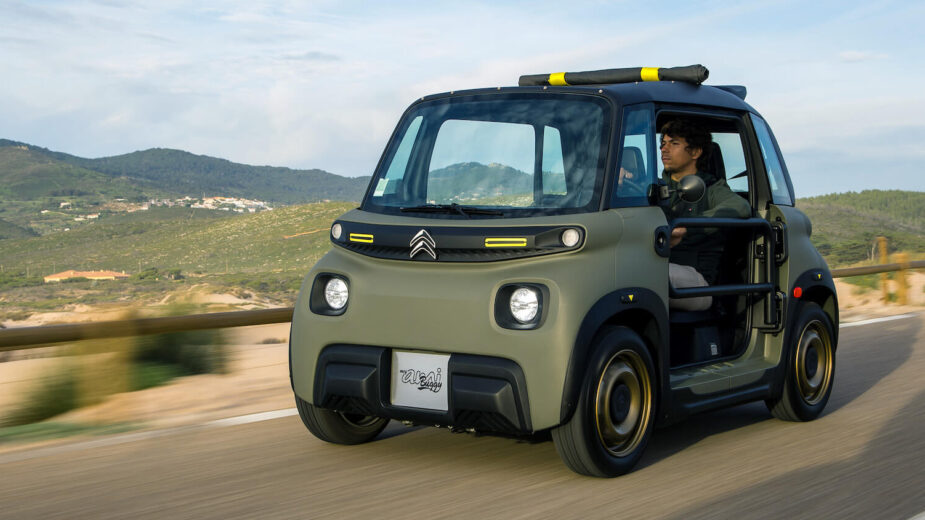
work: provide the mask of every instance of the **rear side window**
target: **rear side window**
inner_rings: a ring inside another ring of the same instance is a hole
[[[648,204],[647,192],[649,187],[655,180],[655,166],[653,157],[655,151],[654,112],[650,106],[635,107],[631,106],[625,108],[623,122],[623,137],[620,161],[620,167],[615,188],[615,196],[612,202],[612,206],[631,206]]]
[[[758,140],[765,167],[767,172],[774,204],[792,206],[793,202],[789,186],[786,179],[782,164],[772,137],[766,123],[759,117],[753,116],[754,127]]]
[[[730,189],[746,198],[749,191],[749,182],[745,160],[744,150],[741,137],[738,133],[713,132],[714,147],[713,154],[720,154],[712,159],[715,166],[720,163],[723,167],[726,181]]]

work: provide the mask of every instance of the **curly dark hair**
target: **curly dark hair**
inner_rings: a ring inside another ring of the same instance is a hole
[[[660,132],[663,136],[667,135],[672,137],[685,139],[688,145],[686,149],[689,153],[693,149],[700,148],[702,152],[696,163],[697,169],[702,172],[710,172],[711,168],[710,156],[712,149],[712,134],[702,126],[688,119],[673,119],[662,125]]]

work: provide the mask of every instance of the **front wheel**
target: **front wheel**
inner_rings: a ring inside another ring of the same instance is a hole
[[[342,413],[317,407],[295,396],[295,400],[300,417],[307,428],[313,435],[324,441],[337,444],[352,445],[369,442],[381,433],[388,423],[389,419],[370,416],[365,416],[357,414]]]
[[[625,327],[615,327],[608,330],[595,342],[592,359],[584,381],[576,410],[569,422],[553,430],[552,435],[558,453],[568,467],[579,474],[600,477],[615,477],[629,472],[641,456],[646,446],[654,424],[655,412],[656,384],[654,366],[646,345],[636,333]]]
[[[769,409],[776,418],[789,421],[810,421],[819,416],[827,403],[832,391],[835,368],[835,338],[833,325],[827,314],[814,302],[806,302],[798,309],[797,320],[793,329],[786,359],[786,369],[781,395],[765,402]]]

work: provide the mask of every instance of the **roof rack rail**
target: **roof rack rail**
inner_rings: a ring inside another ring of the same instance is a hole
[[[594,85],[637,82],[642,81],[678,81],[691,83],[699,85],[709,77],[709,70],[700,64],[687,66],[666,68],[650,67],[641,67],[599,70],[595,71],[571,72],[545,74],[523,75],[519,78],[519,86],[541,86]]]

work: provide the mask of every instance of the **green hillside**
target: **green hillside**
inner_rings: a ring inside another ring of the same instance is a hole
[[[310,267],[330,248],[329,228],[335,218],[356,205],[349,203],[316,203],[282,208],[254,214],[247,214],[183,208],[153,208],[148,211],[111,216],[70,231],[29,238],[4,240],[0,249],[0,321],[40,310],[62,309],[74,304],[125,303],[148,304],[160,301],[171,292],[205,284],[215,290],[236,292],[247,297],[248,292],[272,298],[280,304],[294,303],[301,280]],[[107,282],[79,281],[75,283],[44,284],[41,277],[68,269],[124,271],[133,276],[127,280]]]
[[[19,161],[0,159],[0,175],[16,175],[25,180],[34,179],[33,185],[42,185],[45,179],[35,178],[36,166],[48,164],[57,165],[51,190],[78,192],[84,194],[102,193],[109,194],[115,187],[105,190],[93,183],[83,185],[88,172],[95,172],[94,181],[106,180],[118,186],[136,186],[136,191],[151,196],[158,194],[225,196],[239,197],[286,204],[301,203],[324,200],[359,200],[365,191],[370,177],[349,178],[336,175],[318,169],[300,170],[278,167],[244,165],[222,159],[171,149],[153,149],[105,158],[88,159],[0,138],[0,151],[19,153]],[[29,200],[45,195],[49,190],[36,190],[33,186]],[[10,197],[0,190],[0,200]],[[71,174],[70,184],[65,174]]]
[[[11,223],[4,220],[0,219],[0,240],[11,238],[24,238],[34,236],[37,234],[30,229],[24,228]]]
[[[149,268],[178,268],[187,273],[213,274],[222,273],[259,273],[307,270],[329,245],[327,230],[334,218],[354,205],[347,203],[320,203],[280,208],[272,211],[243,215],[224,212],[178,208],[154,208],[149,211],[110,217],[74,230],[39,237],[6,240],[0,252],[0,263],[10,269],[22,270],[29,265],[31,272],[45,275],[66,269],[89,270],[113,270],[133,273]],[[283,237],[306,232],[316,232],[289,239]]]
[[[52,197],[91,197],[124,198],[129,199],[142,197],[147,191],[154,195],[162,192],[148,182],[134,182],[70,164],[48,156],[41,151],[23,145],[3,146],[0,142],[0,201],[31,201]]]
[[[894,190],[887,191],[867,190],[859,193],[852,192],[799,199],[796,206],[809,216],[813,224],[813,242],[831,265],[843,265],[870,259],[875,255],[874,246],[877,236],[887,236],[890,251],[900,251],[925,252],[925,193]]]

